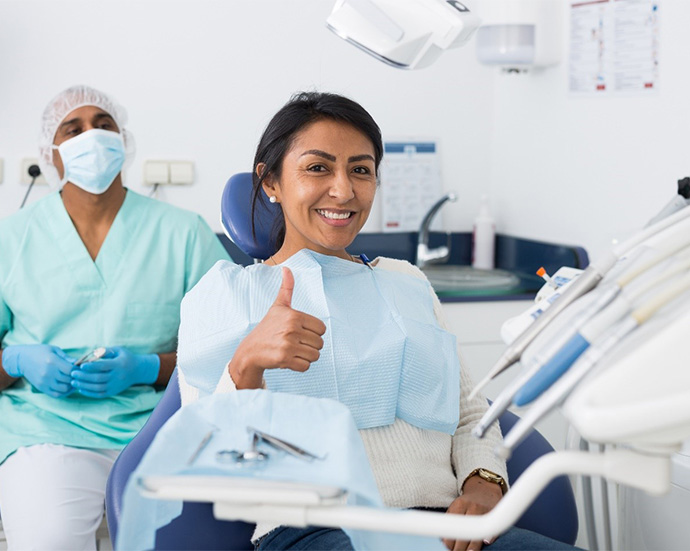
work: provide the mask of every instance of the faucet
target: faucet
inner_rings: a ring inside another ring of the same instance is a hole
[[[451,235],[447,234],[447,245],[432,249],[428,248],[429,232],[429,227],[434,217],[446,201],[455,202],[458,196],[453,192],[449,192],[440,198],[428,211],[423,218],[418,234],[416,265],[421,268],[429,264],[436,263],[440,263],[446,261],[449,257],[451,241]]]

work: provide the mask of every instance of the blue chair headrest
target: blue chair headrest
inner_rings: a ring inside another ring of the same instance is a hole
[[[275,253],[275,247],[271,235],[275,221],[281,213],[280,205],[264,201],[257,200],[254,216],[256,238],[252,235],[251,210],[252,184],[252,173],[239,173],[232,176],[226,184],[222,194],[221,205],[221,224],[227,236],[244,252],[251,257],[256,259],[265,260]]]

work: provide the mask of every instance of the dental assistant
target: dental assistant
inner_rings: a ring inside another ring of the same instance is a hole
[[[199,215],[136,194],[123,186],[122,169],[134,154],[134,141],[125,127],[126,111],[104,93],[86,86],[74,86],[58,94],[44,110],[40,142],[40,166],[48,181],[61,189],[0,221],[0,417],[0,512],[10,551],[29,549],[96,549],[95,533],[103,517],[106,478],[119,451],[140,430],[159,399],[175,365],[180,301],[217,260],[230,260],[220,241]],[[99,347],[107,348],[102,359],[75,365],[77,359]]]

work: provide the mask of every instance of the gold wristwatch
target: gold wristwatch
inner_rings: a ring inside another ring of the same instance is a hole
[[[489,470],[482,468],[478,468],[471,471],[465,480],[466,481],[473,476],[477,475],[484,480],[489,482],[494,483],[499,485],[501,489],[503,494],[505,494],[507,490],[507,486],[506,482],[503,477]]]

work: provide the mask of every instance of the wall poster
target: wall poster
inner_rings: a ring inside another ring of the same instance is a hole
[[[569,88],[571,92],[605,96],[617,93],[649,93],[658,89],[659,71],[659,16],[661,0],[571,0],[570,11],[570,37]]]

